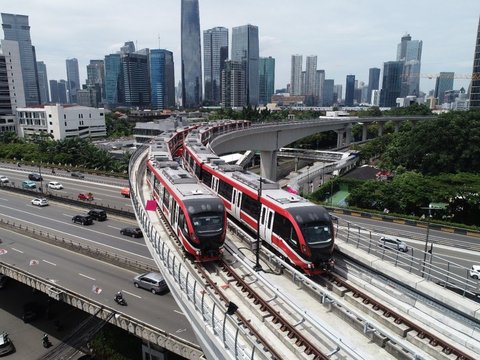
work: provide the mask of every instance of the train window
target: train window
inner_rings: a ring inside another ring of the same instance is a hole
[[[212,177],[212,175],[207,171],[202,171],[202,182],[208,186],[208,187],[212,187],[211,183]]]
[[[197,164],[195,164],[195,174],[199,180],[200,178],[201,180],[201,175],[202,171],[201,166]]]
[[[273,232],[279,236],[287,242],[292,246],[298,248],[298,238],[294,228],[291,222],[285,217],[277,213],[274,219]]]
[[[194,166],[194,161],[193,157],[190,157],[189,161],[189,165],[192,170]]]
[[[170,193],[169,195],[168,191],[164,191],[163,202],[164,205],[168,207],[169,205]]]
[[[268,223],[267,228],[270,229],[271,229],[272,225],[272,221],[274,212],[273,211],[269,213]]]
[[[224,180],[219,180],[219,183],[218,194],[222,196],[229,201],[230,201],[231,197],[232,197],[233,187],[229,184],[223,181]]]
[[[250,216],[255,219],[258,219],[260,212],[260,205],[257,199],[253,199],[247,195],[245,193],[242,197],[242,203],[241,210],[243,211]]]
[[[330,230],[329,224],[321,222],[310,222],[312,223],[307,223],[302,226],[302,231],[304,235],[305,241],[310,245],[316,245],[330,241],[332,237]]]
[[[197,234],[201,234],[215,232],[215,233],[223,231],[223,213],[203,213],[200,215],[192,216],[192,222]]]

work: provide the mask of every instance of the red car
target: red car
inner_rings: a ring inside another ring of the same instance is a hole
[[[93,194],[91,193],[79,193],[77,198],[79,199],[77,200],[94,200]]]

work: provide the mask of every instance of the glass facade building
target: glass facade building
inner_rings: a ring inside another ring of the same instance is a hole
[[[121,56],[121,63],[122,69],[121,73],[122,79],[121,84],[123,105],[128,106],[133,106],[143,108],[150,107],[150,82],[148,62],[148,56],[143,54],[133,53],[129,53]]]
[[[355,75],[347,75],[346,78],[346,85],[345,102],[345,106],[352,106],[354,105],[355,91]]]
[[[221,27],[217,27],[203,31],[204,59],[204,81],[205,83],[204,98],[206,105],[219,105],[221,102],[221,73],[225,66],[225,62],[228,58],[228,48],[229,44],[228,39],[228,29]]]
[[[19,45],[20,58],[26,104],[27,106],[40,104],[40,95],[37,74],[35,50],[31,42],[29,21],[28,20],[28,16],[12,14],[2,13],[2,26],[5,40],[17,41]]]
[[[244,107],[246,104],[245,68],[243,63],[239,61],[235,61],[227,60],[225,63],[225,67],[222,73],[222,100],[221,105],[225,108]]]
[[[275,73],[275,59],[271,57],[266,58],[259,58],[259,104],[266,104],[271,102],[271,98],[274,93]]]
[[[41,104],[49,103],[49,99],[48,82],[47,69],[45,64],[43,61],[39,61],[38,63],[37,61],[37,66],[38,82],[39,86],[40,100]]]
[[[105,62],[104,60],[105,68],[105,102],[110,108],[115,106],[120,103],[119,98],[119,83],[121,75],[121,59],[120,54],[111,54],[105,56]]]
[[[379,88],[380,73],[381,69],[379,68],[370,68],[369,71],[369,78],[367,94],[367,103],[371,104],[372,91],[374,90],[378,90]]]
[[[77,90],[81,89],[80,82],[78,61],[75,57],[71,59],[67,59],[66,62],[67,85],[68,97],[69,103],[76,103],[76,94]]]
[[[449,90],[453,90],[454,80],[454,72],[440,72],[438,77],[436,78],[436,82],[434,95],[437,100],[437,104],[443,104],[445,101],[445,92]]]
[[[470,93],[470,109],[480,109],[480,17],[477,31],[476,42],[473,65],[471,86]]]
[[[245,80],[247,105],[256,106],[259,104],[259,42],[258,27],[253,25],[243,25],[245,26],[234,27],[232,30],[232,52],[231,57],[233,61],[241,62],[243,65],[245,73]]]
[[[302,65],[303,59],[302,55],[291,55],[291,72],[290,91],[291,95],[296,96],[302,94]]]
[[[182,0],[181,5],[181,52],[182,94],[182,104],[184,108],[197,108],[201,106],[202,102],[202,70],[201,57],[200,34],[199,7],[198,0]]]
[[[175,88],[174,69],[173,52],[163,49],[152,49],[150,52],[150,70],[151,92],[151,101],[152,109],[160,109],[171,108],[175,106]]]
[[[380,107],[396,107],[396,99],[400,97],[401,92],[402,78],[404,62],[402,61],[390,61],[384,63],[383,77],[382,84],[382,89],[380,95]]]

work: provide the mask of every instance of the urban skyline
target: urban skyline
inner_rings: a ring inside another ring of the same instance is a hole
[[[265,1],[260,4],[249,0],[236,4],[214,1],[200,0],[200,31],[219,26],[229,29],[247,24],[259,26],[260,57],[272,56],[276,62],[275,88],[284,88],[290,81],[290,62],[292,54],[318,55],[317,68],[325,70],[325,78],[334,79],[336,84],[344,83],[347,74],[354,74],[358,80],[368,83],[368,72],[371,67],[383,68],[383,62],[395,60],[396,56],[395,46],[402,35],[408,32],[412,37],[423,41],[422,69],[421,90],[427,92],[435,87],[435,80],[427,77],[442,72],[454,72],[458,76],[471,74],[479,9],[478,2],[471,0],[460,0],[457,5],[456,17],[463,20],[455,22],[451,15],[451,9],[436,9],[433,1],[418,2],[406,1],[405,5],[392,12],[391,5],[378,1],[370,1],[368,8],[351,0],[338,2],[328,1],[320,3],[305,0],[299,4],[283,1]],[[3,12],[29,15],[31,37],[37,53],[36,58],[46,64],[49,79],[65,79],[65,59],[78,58],[81,84],[86,80],[86,67],[91,59],[101,59],[106,55],[116,51],[127,41],[134,40],[137,49],[146,48],[164,48],[173,52],[175,61],[175,78],[180,80],[180,2],[168,0],[160,4],[147,0],[141,8],[137,6],[117,12],[111,1],[95,2],[96,13],[89,12],[88,1],[79,5],[69,0],[61,3],[49,0],[40,3],[30,0],[24,0],[20,4],[6,3],[2,8]],[[455,88],[468,87],[470,81],[466,79],[455,79]],[[291,23],[292,19],[302,19],[294,26],[285,26]],[[95,18],[96,14],[109,14],[108,18]],[[125,14],[129,14],[129,21],[125,22]],[[267,12],[274,7],[275,14]]]

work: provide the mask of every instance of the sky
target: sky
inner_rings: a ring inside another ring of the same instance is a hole
[[[297,54],[303,55],[303,70],[306,56],[317,55],[317,69],[325,69],[326,79],[335,79],[335,84],[342,84],[345,90],[345,75],[354,74],[357,80],[368,83],[368,69],[372,67],[383,69],[383,62],[396,60],[397,45],[404,34],[409,33],[413,40],[423,40],[420,90],[427,92],[435,87],[435,75],[442,71],[455,72],[454,89],[468,88],[472,71],[476,37],[480,13],[480,0],[458,0],[454,2],[442,0],[404,0],[399,2],[388,0],[199,0],[201,31],[218,26],[228,27],[231,47],[231,27],[251,24],[259,27],[260,57],[272,56],[276,61],[275,78],[275,89],[284,88],[290,81],[291,55]],[[175,65],[175,83],[180,80],[181,49],[180,32],[181,0],[148,0],[126,1],[104,0],[2,0],[0,12],[28,15],[32,42],[36,49],[37,60],[46,63],[49,80],[66,79],[66,58],[78,58],[81,83],[85,82],[87,65],[90,59],[103,59],[105,55],[117,52],[126,41],[134,41],[137,48],[164,48],[173,52]]]

